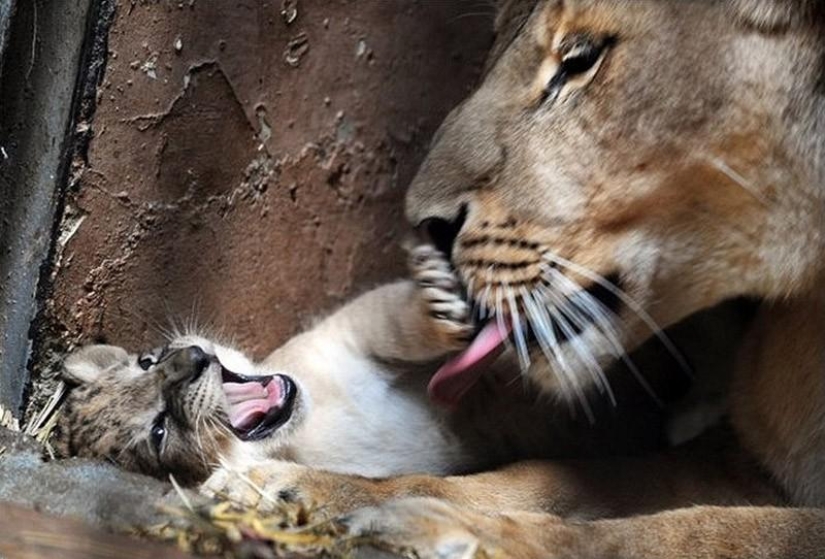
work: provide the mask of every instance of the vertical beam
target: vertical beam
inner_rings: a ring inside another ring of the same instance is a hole
[[[0,0],[0,15],[12,15],[0,81],[0,219],[0,405],[18,415],[27,381],[27,363],[31,345],[29,331],[37,310],[36,294],[41,271],[49,253],[54,222],[65,165],[72,109],[91,0],[28,0],[17,4],[13,11],[10,0]],[[0,33],[9,23],[0,22]]]
[[[15,0],[0,0],[0,75],[2,75],[2,70],[4,55],[6,49],[12,16],[14,11]]]

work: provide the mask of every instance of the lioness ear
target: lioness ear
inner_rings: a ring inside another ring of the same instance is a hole
[[[802,22],[809,18],[814,11],[815,5],[818,0],[731,0],[735,13],[742,22],[763,32],[774,32],[781,31],[798,22]]]
[[[81,384],[94,382],[106,371],[117,365],[128,365],[129,354],[123,348],[109,345],[89,345],[81,348],[70,354],[64,361],[63,376],[64,380],[74,384]]]

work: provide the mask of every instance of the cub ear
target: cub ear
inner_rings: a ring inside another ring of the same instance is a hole
[[[785,30],[790,26],[808,20],[815,11],[816,3],[820,0],[731,0],[732,6],[736,15],[742,22],[763,32],[775,32]]]
[[[77,385],[94,382],[106,371],[117,365],[128,365],[129,355],[127,351],[120,347],[108,345],[89,345],[76,350],[67,357],[64,362],[62,375],[64,380]]]

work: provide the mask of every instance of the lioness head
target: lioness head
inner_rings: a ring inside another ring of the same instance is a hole
[[[224,459],[231,459],[234,453],[268,449],[289,436],[302,416],[302,397],[298,385],[291,376],[261,370],[240,353],[196,336],[186,336],[174,339],[170,344],[144,354],[131,354],[119,347],[106,345],[86,346],[70,355],[64,363],[64,378],[74,386],[69,392],[58,423],[58,449],[62,454],[108,459],[127,469],[161,477],[172,474],[182,483],[191,484],[201,481]]]
[[[825,4],[813,0],[510,0],[502,3],[499,38],[486,77],[478,90],[447,118],[407,196],[407,215],[412,224],[424,228],[452,261],[485,318],[495,317],[497,332],[485,337],[510,335],[532,377],[549,389],[577,395],[593,381],[603,387],[602,366],[631,350],[657,331],[697,311],[734,296],[781,297],[811,289],[821,272],[823,249],[824,74]],[[462,374],[452,369],[434,381],[438,391]]]

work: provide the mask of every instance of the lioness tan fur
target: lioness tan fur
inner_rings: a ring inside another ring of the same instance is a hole
[[[439,247],[447,252],[474,299],[513,323],[514,339],[527,321],[541,335],[545,315],[578,287],[609,286],[620,303],[607,323],[628,352],[661,328],[727,298],[745,295],[763,300],[735,371],[730,431],[721,430],[683,448],[644,459],[530,463],[476,476],[441,479],[421,476],[378,482],[274,465],[248,472],[262,487],[287,487],[324,499],[333,510],[380,503],[346,515],[341,524],[353,534],[368,533],[399,549],[414,549],[418,557],[618,558],[809,559],[825,557],[825,250],[825,5],[817,0],[516,0],[501,3],[498,38],[485,81],[446,121],[406,198],[409,222],[430,231]],[[547,392],[572,398],[594,378],[568,342],[543,351],[531,344],[528,375]],[[610,362],[613,348],[604,324],[584,330],[577,339],[601,366]]]

